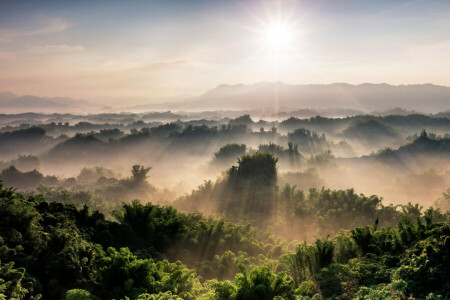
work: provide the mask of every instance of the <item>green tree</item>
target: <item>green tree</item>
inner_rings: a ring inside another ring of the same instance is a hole
[[[139,165],[134,165],[132,168],[132,178],[135,183],[139,184],[145,182],[148,173],[151,169],[151,167],[147,168],[144,167]]]

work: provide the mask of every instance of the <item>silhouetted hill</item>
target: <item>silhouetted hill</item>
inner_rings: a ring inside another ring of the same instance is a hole
[[[397,166],[403,166],[409,169],[414,167],[421,162],[421,158],[440,159],[442,163],[446,163],[450,157],[450,138],[429,138],[424,131],[417,139],[410,143],[400,147],[395,150],[388,148],[371,155],[362,157],[364,159],[375,160]]]
[[[376,119],[364,119],[362,120],[358,120],[346,128],[343,132],[343,136],[347,138],[361,140],[367,142],[377,142],[384,139],[392,139],[399,138],[399,136],[392,127],[388,125],[380,120]]]
[[[76,134],[75,136],[57,145],[49,151],[48,156],[51,159],[80,159],[84,157],[93,156],[94,153],[103,153],[105,144],[97,138],[92,135],[88,134]]]
[[[414,110],[408,110],[398,107],[397,108],[389,109],[385,111],[377,111],[370,113],[373,115],[379,116],[398,115],[405,116],[410,115],[417,114],[419,113]]]
[[[436,139],[427,137],[426,135],[422,134],[421,136],[411,143],[401,147],[393,153],[400,154],[414,155],[427,154],[441,154],[450,155],[450,139],[446,138]]]
[[[437,117],[448,118],[450,119],[450,110],[448,110],[446,111],[437,113],[435,116]]]

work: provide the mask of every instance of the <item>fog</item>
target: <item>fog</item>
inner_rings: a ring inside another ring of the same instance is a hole
[[[308,0],[194,1],[0,1],[0,299],[248,300],[389,299],[448,299],[450,294],[450,79],[450,1],[314,1]]]
[[[364,114],[340,117],[317,116],[308,118],[297,118],[285,113],[278,117],[265,118],[260,114],[250,115],[248,111],[212,111],[200,113],[179,112],[111,113],[82,115],[78,114],[46,114],[32,113],[1,116],[1,179],[6,184],[28,193],[50,192],[65,189],[74,193],[88,191],[93,198],[98,197],[112,206],[138,198],[145,202],[170,204],[182,211],[221,215],[236,221],[247,220],[230,213],[223,205],[231,197],[226,183],[232,166],[237,166],[242,156],[268,152],[276,158],[276,183],[272,194],[254,197],[269,197],[266,201],[279,210],[280,194],[288,186],[307,195],[312,187],[320,191],[353,189],[356,195],[378,196],[382,205],[416,203],[424,207],[431,206],[450,185],[449,118],[438,115],[411,114],[403,115],[380,114],[376,116]],[[296,235],[289,231],[282,214],[278,212],[264,217],[265,222],[259,222],[261,215],[247,219],[264,227],[270,225],[290,239]],[[137,186],[133,183],[132,166],[142,166],[145,170],[145,185]],[[304,237],[310,238],[317,233],[317,227]],[[205,193],[205,185],[210,191]]]

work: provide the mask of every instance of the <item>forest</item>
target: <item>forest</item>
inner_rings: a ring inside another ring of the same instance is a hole
[[[154,0],[122,1],[0,0],[0,300],[450,300],[450,0],[377,0]]]
[[[448,299],[450,292],[450,121],[447,114],[368,114],[336,117],[320,116],[301,118],[294,112],[269,117],[245,112],[216,111],[199,113],[181,112],[78,114],[0,114],[0,299],[147,299],[302,299]]]

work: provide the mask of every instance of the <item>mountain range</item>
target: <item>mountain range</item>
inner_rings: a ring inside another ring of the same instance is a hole
[[[309,85],[292,85],[279,82],[272,83],[264,82],[250,85],[221,85],[199,96],[189,98],[179,102],[150,105],[146,108],[155,108],[194,110],[236,109],[247,109],[266,108],[274,110],[308,108],[318,109],[333,108],[344,108],[368,112],[375,111],[383,111],[399,107],[409,110],[432,113],[450,109],[450,87],[440,86],[431,84],[409,85],[369,84],[352,85],[344,83],[338,83],[326,85],[315,84]]]
[[[275,113],[309,108],[314,110],[337,108],[361,112],[385,111],[400,107],[404,110],[431,113],[446,111],[450,110],[450,87],[428,84],[406,85],[372,84],[367,83],[355,85],[345,83],[297,85],[286,84],[281,82],[263,82],[249,85],[240,84],[234,85],[220,85],[198,96],[186,98],[182,100],[160,103],[153,103],[117,108],[122,111],[148,111],[152,110],[195,111],[234,110],[246,110],[265,109]],[[76,100],[69,98],[50,98],[27,95],[19,96],[9,92],[2,92],[0,96],[1,112],[24,112],[87,111],[95,109],[100,110],[103,106],[82,100]]]
[[[41,97],[30,95],[19,96],[10,92],[0,92],[0,112],[5,113],[39,112],[47,113],[60,112],[68,112],[84,110],[91,110],[100,107],[100,106],[84,100],[77,100],[66,97],[55,97],[53,98]]]

